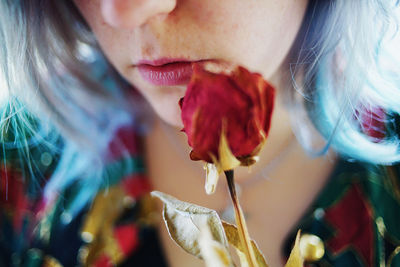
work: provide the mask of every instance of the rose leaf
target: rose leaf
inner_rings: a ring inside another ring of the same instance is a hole
[[[239,166],[240,166],[241,162],[234,156],[229,146],[229,144],[225,133],[224,126],[221,134],[219,146],[218,150],[219,156],[219,161],[217,167],[219,167],[224,171],[232,170],[233,169]]]
[[[214,164],[210,163],[206,163],[204,167],[204,168],[206,171],[206,177],[205,190],[208,195],[210,195],[214,193],[216,189],[217,184],[219,179],[219,173],[216,166]]]
[[[295,244],[291,252],[288,260],[285,266],[286,267],[303,267],[303,264],[304,260],[301,254],[300,249],[300,244],[299,246],[300,240],[300,235],[301,231],[299,230],[297,233]]]
[[[224,247],[227,247],[227,241],[221,221],[216,211],[190,203],[181,201],[167,194],[157,191],[152,191],[151,195],[160,199],[164,203],[163,218],[170,236],[179,246],[187,252],[201,259],[201,250],[199,246],[199,242],[200,230],[203,225],[206,225],[210,230],[213,239]]]
[[[234,266],[232,262],[231,257],[226,247],[221,244],[222,243],[217,242],[212,238],[211,233],[209,229],[205,224],[200,229],[199,244],[201,251],[202,258],[204,259],[206,266],[211,267],[230,267]]]
[[[229,223],[223,221],[222,223],[229,243],[237,249],[238,255],[241,262],[241,266],[248,266],[247,260],[244,253],[244,249],[240,240],[237,227],[236,226]],[[264,256],[258,247],[254,240],[251,240],[252,246],[255,253],[256,260],[259,267],[268,267],[268,264],[267,264]]]

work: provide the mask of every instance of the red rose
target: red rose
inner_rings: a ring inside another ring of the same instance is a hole
[[[220,163],[224,154],[233,155],[238,161],[234,166],[222,167],[223,171],[239,165],[249,165],[254,162],[254,158],[258,153],[269,131],[274,102],[275,89],[263,79],[260,74],[252,73],[242,67],[237,67],[230,75],[213,73],[205,70],[200,65],[195,65],[192,78],[189,84],[184,98],[180,99],[181,115],[184,126],[183,131],[188,135],[188,143],[193,149],[190,155],[192,160],[203,160],[210,163]],[[228,148],[228,152],[224,151],[223,147]]]

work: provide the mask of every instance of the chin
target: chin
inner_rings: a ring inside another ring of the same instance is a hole
[[[180,130],[183,129],[183,124],[179,115],[179,117],[174,116],[170,116],[163,114],[158,114],[158,115],[162,121],[166,123],[171,126]]]
[[[136,75],[131,77],[131,82],[139,92],[150,105],[157,116],[161,120],[169,125],[179,129],[180,130],[184,127],[181,119],[181,111],[179,105],[179,100],[184,96],[186,92],[187,84],[176,86],[155,86],[148,83],[142,80],[140,76]]]
[[[181,118],[181,111],[179,105],[175,101],[172,103],[168,103],[171,101],[166,101],[168,102],[164,102],[164,105],[156,104],[158,105],[152,105],[155,112],[158,116],[160,120],[167,124],[180,130],[183,128],[183,124]]]

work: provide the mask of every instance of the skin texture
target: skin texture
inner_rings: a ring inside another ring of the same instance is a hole
[[[226,0],[222,1],[208,0],[74,0],[77,6],[97,37],[99,43],[109,60],[119,72],[125,78],[144,95],[159,116],[169,124],[181,127],[180,112],[177,104],[179,99],[184,95],[185,86],[155,86],[142,79],[135,65],[141,60],[152,60],[162,58],[181,58],[191,60],[212,60],[222,64],[229,63],[242,65],[251,70],[260,72],[266,80],[274,79],[292,44],[300,27],[308,0],[253,0],[249,1],[237,0]]]
[[[103,51],[114,66],[148,101],[160,118],[155,121],[153,129],[148,135],[145,142],[147,170],[154,189],[170,194],[180,199],[218,210],[225,209],[227,199],[225,183],[222,178],[215,195],[207,196],[204,191],[204,174],[201,163],[189,160],[189,149],[186,136],[175,129],[182,128],[178,100],[185,95],[186,86],[156,86],[149,83],[141,77],[135,64],[142,60],[153,60],[161,58],[177,58],[191,60],[211,60],[223,69],[238,64],[259,73],[276,87],[278,99],[275,104],[270,133],[266,144],[260,154],[260,161],[252,167],[251,174],[245,167],[235,170],[236,181],[240,184],[250,179],[258,173],[291,144],[295,143],[289,121],[288,112],[280,100],[283,87],[280,83],[282,71],[288,69],[287,57],[301,25],[308,0],[118,0],[73,0],[93,31]],[[268,175],[268,179],[257,182],[254,186],[246,188],[241,194],[241,204],[246,213],[250,214],[247,220],[251,236],[256,239],[261,249],[266,255],[270,266],[282,266],[281,246],[285,237],[324,185],[332,169],[334,161],[326,158],[310,159],[297,144]],[[203,262],[185,253],[172,242],[162,222],[160,222],[160,234],[166,257],[171,266],[204,266]]]

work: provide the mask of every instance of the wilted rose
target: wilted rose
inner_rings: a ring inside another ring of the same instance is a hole
[[[199,65],[195,65],[192,78],[188,86],[185,96],[180,101],[181,115],[184,126],[183,131],[188,135],[188,143],[193,149],[190,155],[192,160],[203,160],[217,165],[227,157],[231,156],[238,163],[218,165],[224,170],[228,170],[238,165],[249,165],[254,163],[254,158],[258,153],[269,131],[274,103],[275,89],[264,80],[260,74],[250,72],[242,67],[237,67],[230,75],[213,73],[206,70]]]

